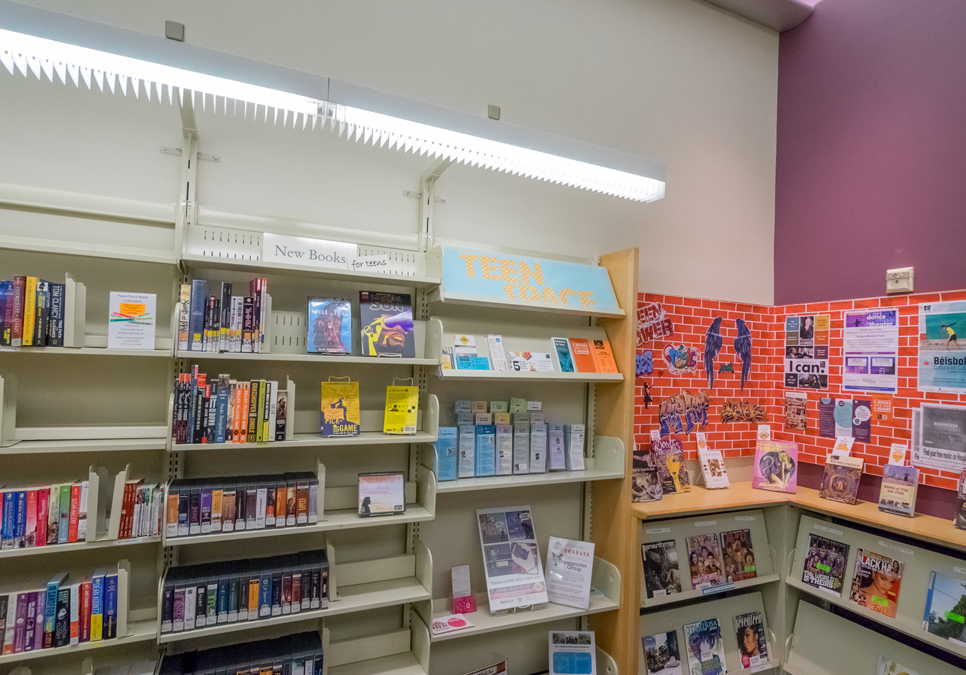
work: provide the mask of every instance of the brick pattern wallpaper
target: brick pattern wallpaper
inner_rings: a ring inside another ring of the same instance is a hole
[[[923,393],[916,389],[919,303],[966,299],[966,291],[949,292],[779,306],[748,305],[657,294],[639,294],[639,321],[647,307],[652,314],[655,303],[661,303],[674,331],[670,336],[655,337],[649,331],[639,331],[638,354],[650,350],[653,356],[653,373],[637,379],[635,431],[639,443],[649,443],[650,431],[659,427],[659,402],[684,391],[697,395],[703,389],[710,397],[708,440],[713,447],[720,448],[726,458],[754,456],[756,423],[748,422],[725,424],[720,420],[724,401],[747,401],[762,406],[776,438],[798,442],[801,461],[821,465],[835,441],[818,436],[819,399],[826,396],[864,397],[842,389],[842,350],[844,311],[855,308],[898,307],[900,320],[899,389],[893,399],[893,414],[888,421],[873,421],[871,443],[855,443],[852,454],[865,460],[864,472],[881,476],[892,443],[911,441],[912,410],[926,401],[966,405],[966,395]],[[785,430],[783,365],[784,351],[784,322],[786,316],[830,314],[829,385],[827,390],[788,389],[807,393],[807,430]],[[715,362],[714,388],[709,388],[702,358],[695,372],[672,377],[662,354],[667,346],[693,346],[703,355],[706,333],[715,317],[722,317],[721,330],[723,344]],[[750,378],[742,391],[740,382],[741,364],[735,351],[736,319],[744,320],[751,332],[753,345]],[[936,487],[954,490],[959,475],[930,469],[920,469],[920,483]],[[696,441],[693,433],[688,437],[680,433],[688,459],[696,459]],[[732,363],[734,372],[717,373],[721,365]],[[645,383],[653,402],[645,409]]]

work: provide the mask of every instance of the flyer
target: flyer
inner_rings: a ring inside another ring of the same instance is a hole
[[[794,429],[807,430],[807,393],[803,392],[785,392],[785,428],[790,429]]]
[[[830,320],[829,314],[816,316],[790,316],[785,318],[785,362],[784,366],[785,388],[828,389],[829,330]]]
[[[838,438],[844,436],[853,438],[857,441],[865,443],[871,443],[872,400],[836,398],[832,397],[824,397],[819,400],[819,436],[826,438]]]
[[[897,369],[899,341],[898,322],[898,310],[894,308],[850,311],[845,313],[845,325],[843,333],[843,354],[844,358],[843,389],[847,391],[862,391],[888,393],[895,393],[898,385]]]
[[[548,541],[548,552],[545,575],[549,600],[554,603],[589,610],[595,544],[565,539],[551,536]]]
[[[966,466],[966,407],[936,404],[923,404],[918,414],[919,424],[914,426],[914,431],[918,425],[918,436],[914,433],[914,440],[911,465],[922,468],[929,468],[960,473]]]
[[[595,633],[591,631],[549,631],[549,668],[548,675],[596,675],[596,656]]]
[[[477,514],[490,612],[495,613],[509,609],[543,604],[549,601],[529,505],[478,509]]]
[[[966,393],[966,342],[961,343],[960,336],[966,338],[966,300],[953,302],[929,303],[920,305],[919,330],[918,390],[930,392]]]
[[[108,349],[155,350],[156,295],[144,293],[110,292],[110,312],[108,334]]]

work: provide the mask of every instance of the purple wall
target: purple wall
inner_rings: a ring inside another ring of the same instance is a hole
[[[804,24],[781,35],[779,57],[775,251],[775,304],[782,304],[884,295],[887,268],[915,265],[915,292],[966,288],[966,3],[962,0],[822,0]]]

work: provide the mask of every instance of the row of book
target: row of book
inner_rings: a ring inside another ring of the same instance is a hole
[[[684,641],[679,643],[677,630],[644,636],[642,640],[647,675],[689,672],[711,675],[723,675],[729,672],[726,662],[724,641],[721,624],[718,618],[714,617],[697,622],[683,625],[682,630]],[[733,626],[741,670],[748,669],[755,673],[770,663],[764,618],[760,611],[733,616]],[[687,668],[683,668],[684,653],[686,653]],[[728,651],[734,648],[729,646]]]
[[[323,647],[319,632],[304,632],[278,638],[165,656],[158,671],[160,675],[295,675],[323,675]]]
[[[158,484],[145,485],[142,478],[125,481],[119,527],[118,538],[125,539],[160,536],[161,526],[162,507],[164,496],[163,488]]]
[[[757,577],[756,559],[749,529],[743,529],[717,533],[707,533],[686,537],[685,541],[691,590],[710,588]],[[681,574],[678,563],[678,554],[675,539],[641,544],[644,570],[645,592],[648,599],[664,597],[682,592]]]
[[[190,373],[179,374],[175,384],[175,403],[172,414],[172,439],[178,444],[248,443],[284,440],[288,419],[288,392],[280,390],[278,382],[265,380],[237,381],[224,373],[209,382],[207,375],[198,371],[198,366],[193,366]]]
[[[7,488],[0,491],[0,550],[19,549],[84,541],[87,534],[87,525],[89,481],[77,481],[71,483],[25,488]]]
[[[318,476],[310,472],[293,473],[223,478],[178,479],[171,482],[168,488],[165,528],[167,538],[174,538],[198,535],[314,525],[318,522],[319,492]]]
[[[118,571],[99,569],[90,577],[76,583],[68,583],[68,573],[58,573],[43,588],[19,591],[0,596],[0,640],[3,655],[20,653],[117,638],[118,586]]]
[[[61,283],[53,283],[31,276],[14,276],[12,280],[0,281],[0,346],[20,347],[25,346],[42,346],[62,347],[64,343],[65,311],[65,301],[66,285]]]
[[[593,339],[558,337],[551,338],[552,352],[505,351],[502,335],[490,334],[484,336],[489,353],[489,358],[477,354],[476,336],[467,334],[454,334],[454,347],[442,347],[440,371],[455,369],[462,370],[482,370],[529,372],[592,373],[618,373],[610,342],[605,339]]]
[[[270,301],[267,291],[268,283],[266,278],[258,277],[249,282],[248,296],[233,295],[232,282],[221,282],[218,295],[209,294],[209,283],[204,280],[193,280],[191,284],[182,284],[180,292],[178,335],[178,351],[262,353]],[[213,283],[211,291],[216,289]]]
[[[407,294],[366,291],[360,291],[359,297],[360,349],[362,356],[415,358],[415,343],[411,296]],[[351,301],[343,298],[309,298],[307,320],[307,352],[331,355],[349,355],[353,353],[353,326]]]
[[[257,620],[328,608],[329,563],[324,549],[286,555],[170,568],[166,576],[162,593],[160,630],[162,634],[188,632],[202,628]]]

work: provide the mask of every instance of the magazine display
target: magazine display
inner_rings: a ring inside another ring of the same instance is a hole
[[[348,300],[327,298],[309,298],[308,303],[308,331],[306,347],[309,353],[333,354],[351,354],[352,337],[351,304]]]
[[[721,536],[725,573],[728,582],[735,582],[757,577],[754,551],[752,546],[750,529],[723,532]]]
[[[656,458],[658,474],[660,478],[663,495],[690,491],[690,481],[684,458],[681,441],[676,439],[668,440],[662,440],[652,441],[652,446]]]
[[[858,490],[861,477],[863,463],[862,459],[846,455],[832,454],[828,457],[819,494],[821,498],[852,504],[856,503]]]
[[[668,632],[646,636],[642,639],[647,675],[684,675],[676,629]]]
[[[414,324],[413,320],[411,296],[406,294],[360,291],[360,314],[362,354],[366,356],[384,356],[410,358],[415,358]]]
[[[674,540],[662,541],[642,544],[642,552],[646,595],[648,599],[663,597],[681,592],[681,587],[678,557]]]
[[[696,623],[684,625],[684,633],[687,650],[689,668],[688,675],[723,675],[727,673],[721,628],[717,619],[713,618]]]
[[[803,571],[802,582],[814,587],[840,596],[842,590],[849,552],[849,545],[817,535],[811,534]]]
[[[653,450],[645,445],[635,444],[633,456],[632,502],[636,503],[660,500],[664,494],[657,466],[657,459]]]
[[[883,477],[880,489],[879,504],[879,510],[909,516],[914,515],[915,510],[919,471],[916,467],[887,464],[883,467]]]
[[[529,505],[500,508],[478,509],[477,514],[490,612],[495,613],[503,610],[547,603],[549,599]]]
[[[735,616],[734,621],[739,655],[742,669],[753,668],[767,664],[769,660],[763,616],[759,611],[746,614]]]
[[[686,538],[692,590],[712,586],[717,586],[725,582],[724,564],[718,534],[703,534]]]
[[[950,641],[966,648],[966,599],[966,579],[951,576],[932,571],[926,599],[923,623],[923,630]]]
[[[797,488],[798,464],[798,444],[793,442],[769,440],[758,440],[756,446],[752,487],[758,489],[786,492],[796,492]]]
[[[902,574],[903,562],[872,552],[859,549],[849,599],[860,606],[895,619]]]

